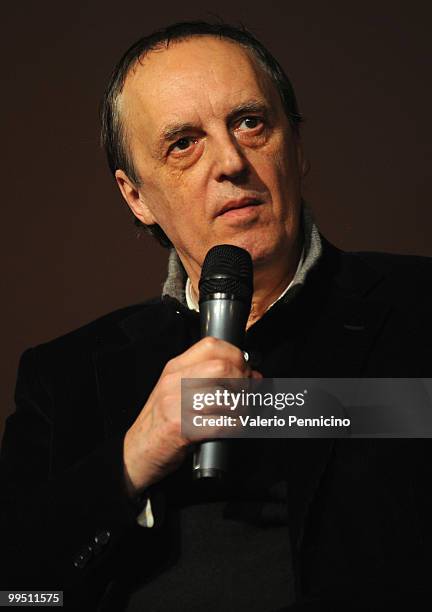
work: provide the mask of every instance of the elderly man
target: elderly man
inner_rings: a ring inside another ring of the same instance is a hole
[[[138,41],[122,58],[107,89],[102,110],[103,138],[112,172],[133,216],[171,250],[168,276],[161,298],[117,311],[66,336],[25,352],[21,361],[16,393],[17,407],[7,424],[2,453],[2,487],[4,588],[65,589],[65,605],[117,610],[192,610],[369,609],[418,600],[428,587],[428,552],[431,542],[429,488],[431,467],[429,444],[423,440],[262,440],[237,443],[230,478],[222,485],[199,486],[191,477],[191,441],[183,436],[180,424],[181,378],[427,376],[431,353],[430,296],[425,283],[432,270],[428,259],[341,252],[321,237],[302,201],[301,184],[307,168],[299,133],[300,117],[292,87],[276,60],[248,33],[226,25],[177,24]],[[234,244],[250,252],[254,267],[254,291],[245,340],[249,363],[237,347],[217,339],[199,339],[198,282],[206,251],[218,244]]]

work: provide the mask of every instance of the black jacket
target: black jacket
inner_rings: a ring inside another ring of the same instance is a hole
[[[8,418],[1,453],[0,489],[1,501],[1,588],[42,589],[54,588],[66,590],[65,599],[72,609],[84,601],[89,610],[110,605],[120,579],[137,554],[150,571],[154,550],[160,549],[157,530],[140,528],[136,523],[137,509],[128,499],[123,486],[122,446],[124,434],[137,416],[167,361],[197,340],[193,319],[197,316],[172,299],[156,300],[116,311],[65,336],[25,352],[20,363],[16,392],[16,412]],[[339,599],[343,609],[374,609],[369,602],[411,602],[429,593],[432,541],[432,453],[429,439],[287,440],[286,468],[290,491],[289,515],[299,609],[336,609]],[[276,304],[248,333],[248,342],[253,343],[254,334],[267,339],[261,349],[284,337],[293,348],[288,372],[282,351],[277,366],[262,373],[266,376],[321,377],[429,377],[432,357],[431,286],[432,259],[371,253],[343,253],[324,241],[324,254],[291,304]]]

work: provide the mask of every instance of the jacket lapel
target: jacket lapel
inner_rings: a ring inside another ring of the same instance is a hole
[[[368,265],[359,255],[341,252],[323,239],[324,247],[323,260],[305,287],[303,299],[305,305],[304,322],[309,330],[304,343],[300,348],[300,355],[297,367],[302,376],[313,377],[353,377],[362,376],[368,359],[377,337],[392,309],[386,301],[376,299],[371,295],[374,288],[381,283],[383,274]]]
[[[381,283],[382,274],[368,266],[359,256],[341,252],[324,240],[323,260],[305,287],[301,301],[306,308],[302,311],[303,323],[308,330],[295,367],[295,376],[326,378],[362,377],[367,366],[368,357],[372,351],[378,335],[391,311],[391,306],[386,302],[371,297],[372,289]],[[335,440],[330,438],[312,439],[297,439],[287,440],[287,473],[288,511],[292,543],[296,552],[300,551],[310,511],[332,456]],[[298,579],[300,575],[298,555],[294,555],[295,572]]]
[[[306,377],[359,377],[363,375],[371,352],[377,337],[382,327],[391,311],[391,307],[386,303],[370,301],[360,298],[343,297],[329,306],[329,310],[325,313],[319,325],[314,325],[309,336],[308,341],[301,349],[301,358],[298,365]]]

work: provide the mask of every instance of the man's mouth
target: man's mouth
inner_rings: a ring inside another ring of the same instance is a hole
[[[218,211],[216,216],[228,215],[230,216],[247,214],[251,209],[256,207],[262,204],[262,200],[256,198],[248,197],[229,201],[223,205],[219,211]]]

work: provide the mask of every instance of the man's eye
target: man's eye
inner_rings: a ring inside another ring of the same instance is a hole
[[[239,125],[239,128],[243,126],[244,125],[248,130],[253,129],[257,127],[262,124],[262,120],[260,117],[252,116],[250,117],[245,117],[241,122]]]
[[[171,148],[173,150],[178,150],[183,151],[189,148],[192,143],[193,143],[194,139],[190,137],[183,137],[174,143]]]

